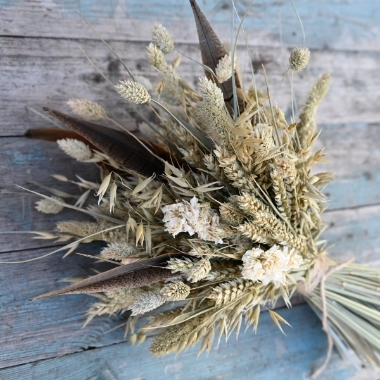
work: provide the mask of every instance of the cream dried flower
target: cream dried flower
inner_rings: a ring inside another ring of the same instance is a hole
[[[128,309],[132,311],[131,315],[134,316],[146,313],[157,308],[167,301],[164,297],[159,294],[149,291],[140,294],[134,302]]]
[[[86,118],[92,120],[98,120],[106,118],[106,112],[104,108],[100,105],[94,102],[84,99],[70,99],[67,103],[70,107],[72,111],[78,115]]]
[[[92,158],[92,152],[89,146],[84,143],[84,142],[74,139],[66,138],[68,139],[63,139],[57,140],[58,145],[66,154],[75,159],[78,161],[83,162],[88,160]]]
[[[310,50],[306,47],[298,47],[294,48],[290,55],[289,60],[290,68],[295,71],[300,71],[306,67],[309,61],[310,57]]]
[[[166,231],[175,236],[181,232],[186,232],[193,236],[196,232],[199,238],[208,241],[214,241],[214,243],[223,243],[222,239],[218,235],[219,217],[217,213],[210,208],[209,204],[203,203],[198,203],[198,199],[194,196],[189,203],[185,201],[163,207],[162,210],[164,214],[163,222],[165,223]]]
[[[174,49],[174,42],[172,37],[166,28],[162,25],[158,23],[155,23],[153,27],[152,40],[152,41],[162,52],[166,54],[171,53]]]
[[[265,251],[260,248],[256,248],[246,251],[242,258],[243,264],[242,277],[254,281],[259,281],[266,285],[273,281],[276,288],[286,284],[286,272],[292,269],[297,268],[302,264],[303,260],[300,254],[294,249],[289,249],[287,246],[281,247],[277,245],[273,245],[269,250]]]
[[[178,281],[176,282],[172,282],[166,285],[162,288],[160,292],[161,294],[166,300],[171,301],[177,301],[186,299],[187,297],[190,293],[190,287],[182,282],[183,281]]]
[[[63,206],[51,201],[51,200],[45,198],[36,202],[36,206],[35,208],[40,212],[47,214],[56,214],[63,210]],[[53,196],[51,198],[64,203],[64,200],[59,197]]]
[[[231,57],[228,53],[225,56],[220,59],[216,67],[215,72],[216,75],[219,82],[222,83],[226,81],[231,78],[232,74],[232,70]],[[236,55],[234,58],[234,68],[236,71]]]
[[[122,80],[119,84],[115,85],[116,91],[126,100],[133,103],[138,104],[148,103],[151,99],[151,97],[147,90],[141,83],[133,81],[127,80]]]

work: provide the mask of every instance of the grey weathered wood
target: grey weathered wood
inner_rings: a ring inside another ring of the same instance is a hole
[[[209,355],[204,353],[197,358],[199,344],[178,356],[172,355],[153,359],[148,351],[149,339],[140,346],[131,346],[127,342],[67,356],[1,370],[0,379],[14,380],[22,378],[42,378],[46,380],[61,379],[133,379],[209,379],[219,378],[224,380],[231,379],[246,379],[265,380],[269,379],[288,380],[308,379],[313,366],[321,363],[327,348],[326,338],[321,330],[320,322],[307,305],[301,305],[289,310],[280,310],[281,314],[294,328],[285,327],[286,336],[282,335],[275,326],[266,312],[261,315],[258,332],[255,336],[251,329],[240,335],[237,341],[233,335],[226,345],[223,340],[218,347],[214,346]],[[339,359],[334,351],[330,364],[320,379],[346,380],[355,375],[355,369]],[[364,380],[374,379],[375,371],[368,371],[365,378],[359,373],[354,378]]]
[[[0,216],[1,245],[0,252],[34,248],[53,245],[53,240],[34,240],[32,234],[6,234],[2,232],[53,231],[58,220],[70,220],[74,219],[91,220],[89,216],[72,210],[66,209],[55,215],[46,215],[35,210],[35,202],[40,198],[16,187],[18,185],[34,190],[47,195],[52,195],[49,191],[28,183],[29,179],[67,193],[76,195],[80,194],[78,187],[67,182],[60,182],[50,175],[55,174],[61,174],[74,181],[78,181],[76,174],[89,181],[99,182],[99,170],[92,164],[80,163],[66,155],[55,143],[32,140],[25,138],[1,138],[0,143],[0,175],[1,179],[0,188],[1,193],[0,202],[0,207],[3,211]],[[75,204],[75,199],[66,199],[69,204]]]
[[[94,40],[67,40],[3,37],[0,61],[4,80],[0,83],[0,91],[8,96],[0,98],[0,106],[3,110],[0,126],[0,136],[13,136],[23,134],[26,129],[48,124],[24,108],[30,107],[40,110],[43,105],[65,111],[69,110],[66,101],[73,97],[82,97],[97,101],[105,105],[108,111],[125,125],[133,129],[136,123],[129,113],[133,109],[113,89],[88,62],[79,49],[78,44],[87,52],[103,72],[116,84],[119,79],[128,79],[128,74],[100,41]],[[318,116],[319,122],[324,124],[359,123],[376,123],[378,119],[377,105],[380,98],[380,80],[376,73],[380,63],[380,53],[337,51],[312,51],[312,57],[308,67],[302,73],[294,75],[294,85],[297,102],[301,105],[307,93],[319,74],[329,71],[333,78],[331,89],[320,109]],[[258,88],[266,89],[260,63],[265,63],[273,98],[289,117],[291,108],[289,84],[285,81],[280,85],[287,67],[288,53],[278,54],[279,47],[262,46],[253,48],[252,57],[258,70],[257,77]],[[145,76],[153,81],[157,76],[147,63],[145,48],[148,42],[134,43],[136,42],[112,42],[113,47],[128,64],[133,73]],[[192,84],[196,85],[197,79],[202,73],[202,67],[184,57],[178,71]],[[183,51],[192,58],[201,61],[197,44],[187,43],[178,45],[178,50]],[[251,70],[245,57],[241,62],[244,79],[243,83],[249,84],[251,79]],[[147,106],[139,106],[139,110],[146,111]]]

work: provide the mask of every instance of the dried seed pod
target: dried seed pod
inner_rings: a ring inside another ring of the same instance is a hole
[[[310,57],[310,50],[306,47],[297,47],[293,49],[289,58],[290,69],[296,71],[300,71],[304,69],[307,65],[309,61]]]

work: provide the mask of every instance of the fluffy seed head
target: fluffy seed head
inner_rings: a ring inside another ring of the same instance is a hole
[[[149,62],[151,66],[157,69],[158,71],[163,72],[168,69],[168,64],[167,64],[163,53],[155,44],[151,43],[150,43],[147,48],[147,57]]]
[[[162,296],[166,298],[169,301],[177,301],[186,299],[187,297],[190,293],[190,287],[182,282],[180,281],[176,281],[178,282],[173,282],[166,285],[162,288],[160,292]]]
[[[119,84],[115,86],[116,91],[126,100],[132,103],[139,104],[147,103],[151,100],[151,96],[143,85],[137,82],[132,81],[128,80],[122,80]]]
[[[223,94],[221,90],[213,81],[208,79],[204,76],[199,79],[199,87],[201,91],[203,98],[204,101],[213,105],[217,107],[218,108],[223,108],[224,106],[224,99]]]
[[[310,51],[308,48],[304,47],[297,47],[293,49],[289,58],[290,68],[295,71],[300,71],[306,67],[309,61],[310,57]]]
[[[81,141],[74,139],[67,138],[67,139],[56,140],[59,146],[66,154],[75,159],[78,161],[82,162],[88,160],[92,158],[92,152],[89,146],[84,143]]]
[[[78,115],[86,118],[91,120],[95,120],[104,119],[106,116],[106,112],[104,108],[100,105],[94,102],[84,99],[70,99],[67,103],[70,107],[72,111]]]
[[[64,207],[53,202],[48,199],[44,198],[36,202],[36,206],[35,208],[40,212],[47,214],[56,214],[63,210]],[[50,197],[64,203],[64,200],[58,197],[54,196]]]
[[[150,291],[140,294],[138,297],[135,301],[129,308],[132,312],[132,316],[143,314],[147,312],[155,309],[162,305],[165,301],[165,298],[160,295]]]
[[[219,82],[222,83],[228,80],[232,75],[232,71],[231,56],[227,53],[225,56],[220,59],[216,67],[215,72]],[[234,63],[234,69],[236,69],[236,58],[235,56]]]
[[[172,37],[165,27],[159,23],[155,23],[153,27],[152,37],[152,41],[162,52],[166,54],[171,53],[174,49],[174,42]]]

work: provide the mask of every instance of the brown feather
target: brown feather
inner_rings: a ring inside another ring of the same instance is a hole
[[[190,0],[193,11],[197,29],[202,59],[203,64],[209,67],[214,72],[220,59],[224,57],[227,53],[223,45],[217,36],[195,0]],[[230,79],[222,83],[221,86],[226,106],[230,113],[233,114],[233,88],[232,77]],[[239,110],[242,112],[244,105],[242,100],[238,97],[238,102]],[[235,72],[235,84],[236,88],[241,88],[237,74]],[[208,79],[212,79],[212,75],[205,69],[205,74]]]
[[[37,128],[35,129],[30,129],[25,132],[24,136],[29,138],[48,141],[55,142],[62,139],[73,139],[78,140],[83,142],[89,146],[93,149],[97,147],[92,144],[85,138],[75,131],[69,130],[49,128]]]
[[[153,174],[160,175],[164,173],[164,163],[158,158],[146,149],[133,137],[122,132],[81,119],[70,116],[49,108],[45,107],[43,109],[51,115],[61,121],[67,126],[73,129],[98,149],[105,153],[119,164],[124,166],[131,172],[147,177]]]
[[[61,295],[70,294],[93,293],[103,292],[115,290],[123,288],[135,288],[149,285],[158,282],[163,281],[171,277],[175,277],[170,270],[162,267],[171,257],[183,257],[180,252],[175,254],[168,254],[126,265],[120,266],[78,282],[61,289],[54,291],[32,298],[32,300],[36,300]]]

